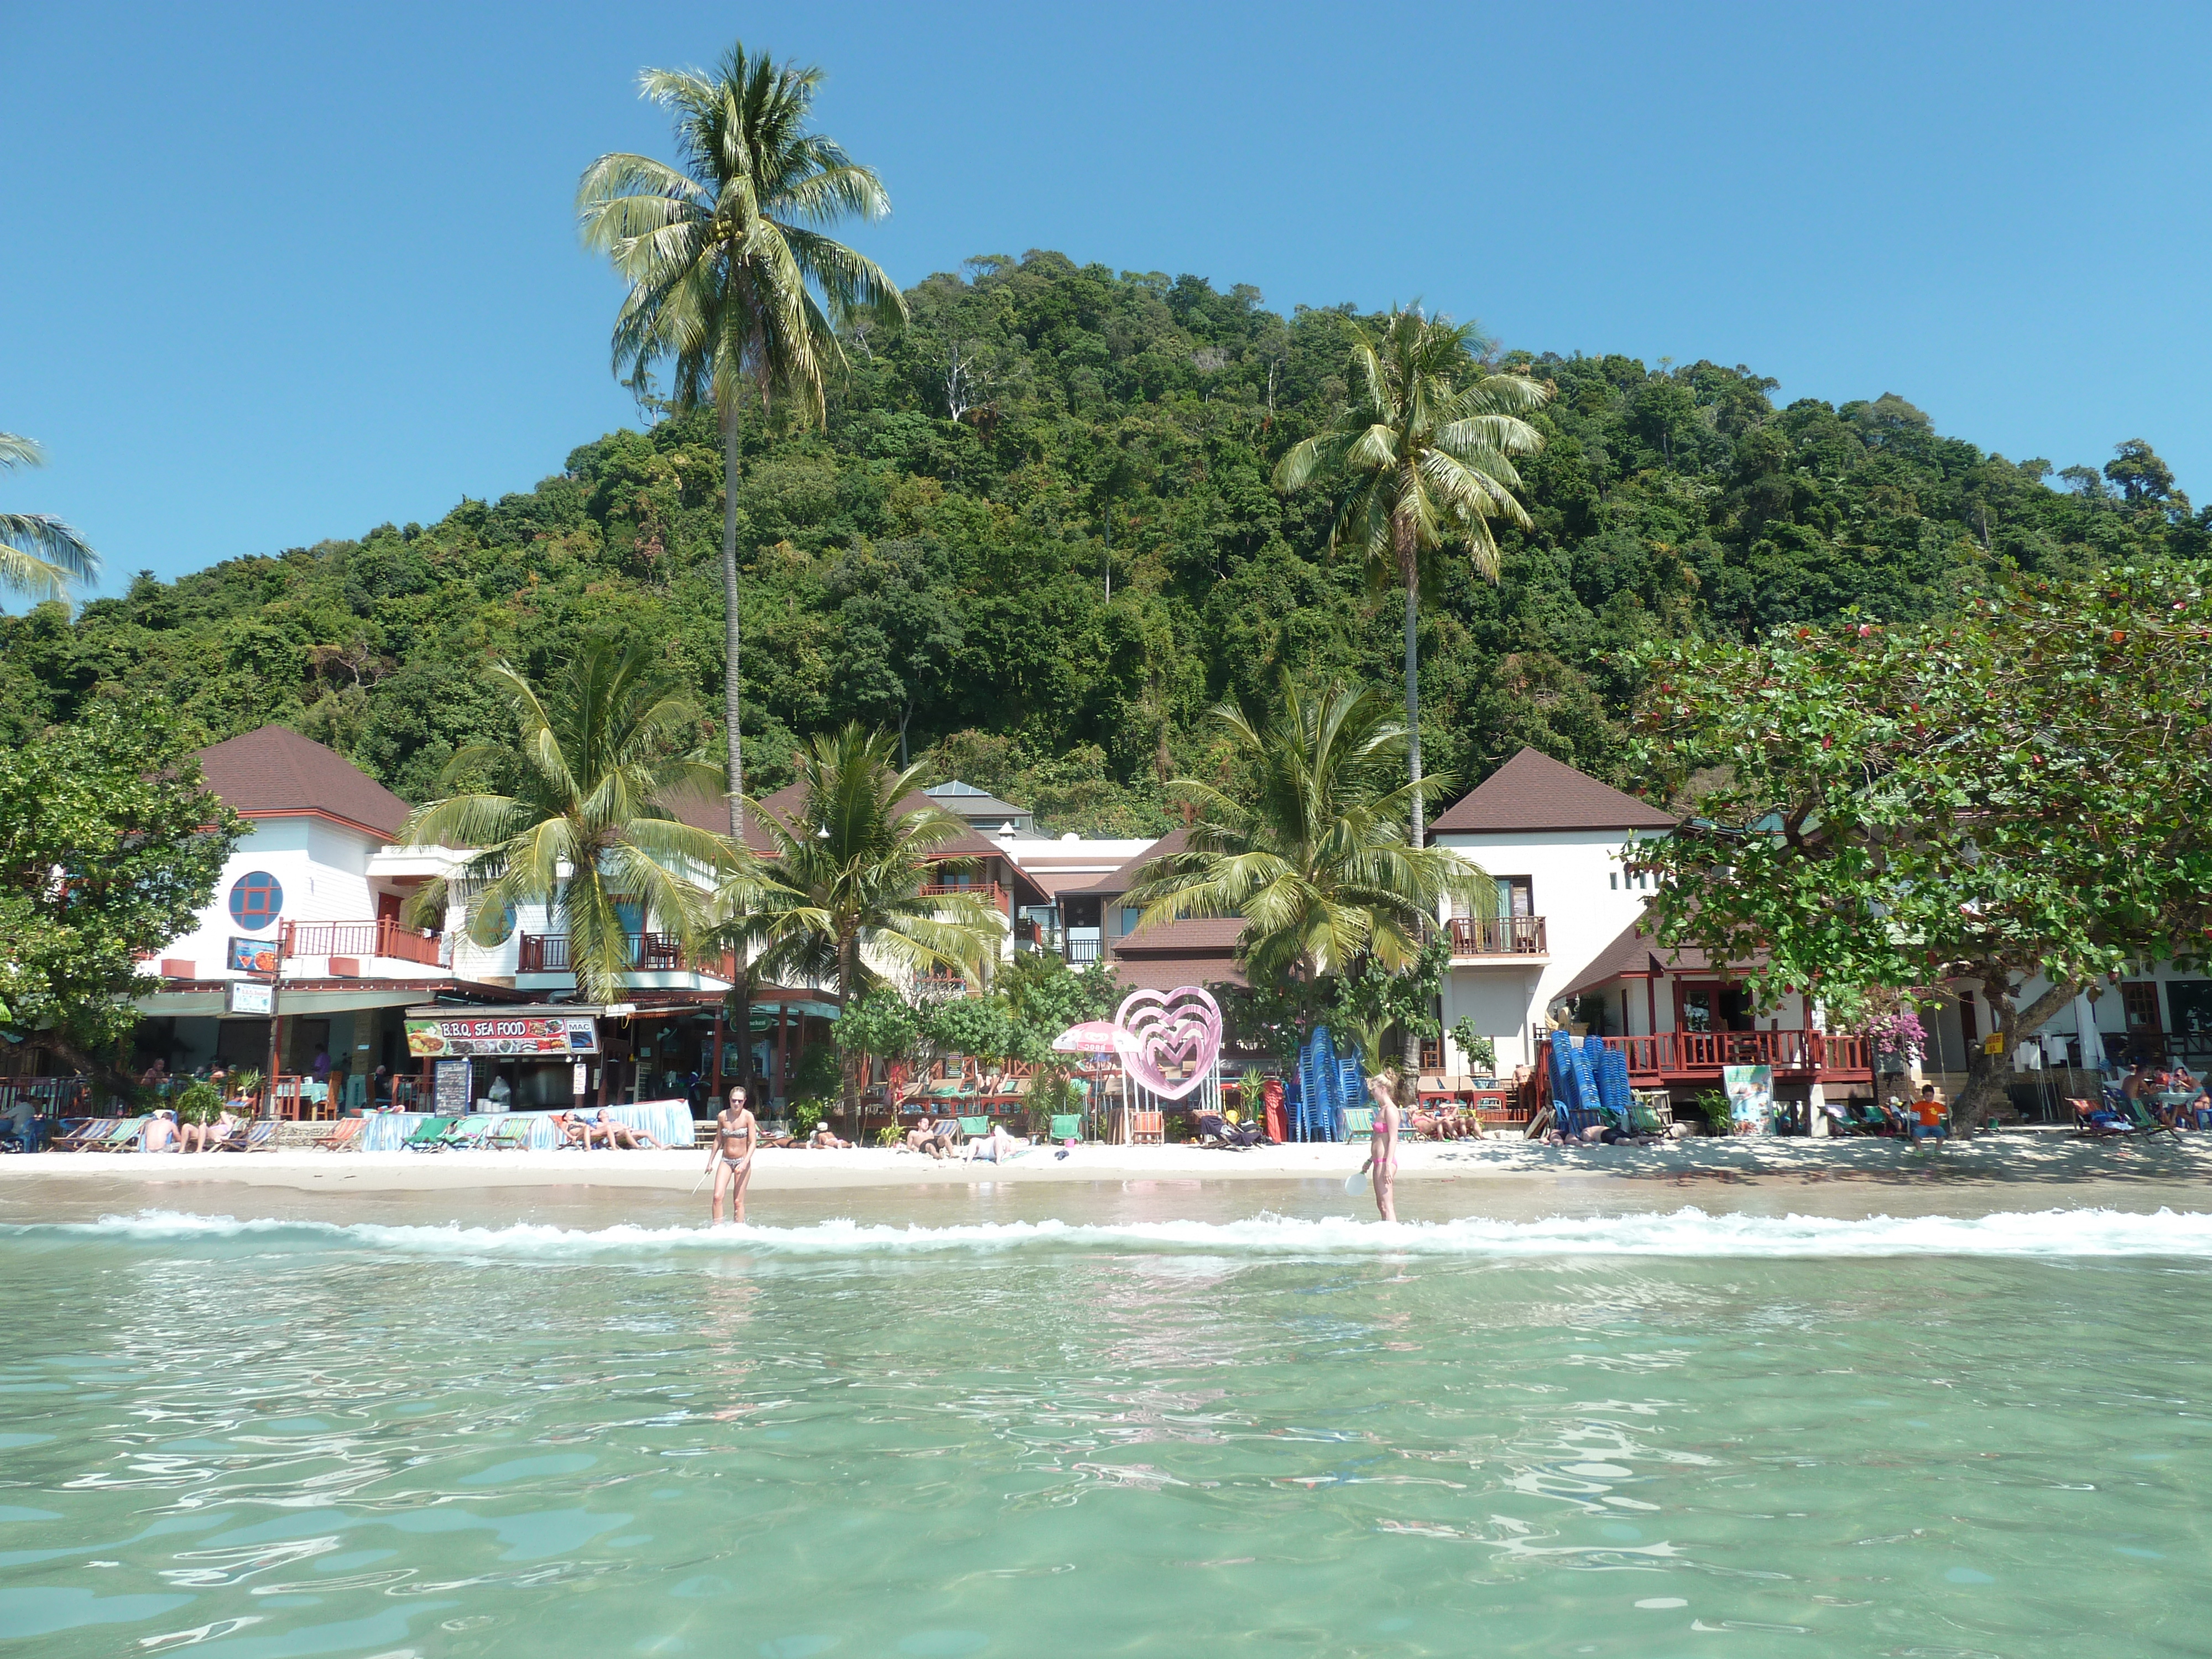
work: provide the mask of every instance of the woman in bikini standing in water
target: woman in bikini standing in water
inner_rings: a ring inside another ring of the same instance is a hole
[[[746,1093],[741,1085],[731,1088],[728,1104],[718,1117],[709,1152],[709,1164],[714,1170],[711,1224],[721,1224],[726,1191],[731,1199],[732,1220],[744,1222],[745,1194],[758,1137],[757,1120],[745,1105]]]
[[[1386,1073],[1370,1077],[1368,1086],[1373,1105],[1370,1166],[1372,1170],[1374,1195],[1382,1221],[1395,1222],[1395,1177],[1397,1169],[1397,1146],[1399,1116],[1394,1076]]]

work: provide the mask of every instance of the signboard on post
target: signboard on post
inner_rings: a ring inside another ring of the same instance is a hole
[[[466,1059],[439,1059],[433,1063],[433,1113],[441,1116],[460,1115],[474,1110],[471,1062]]]
[[[230,971],[274,975],[277,973],[279,945],[275,939],[255,939],[230,936],[226,963]]]
[[[567,1016],[457,1016],[406,1019],[405,1027],[410,1054],[416,1058],[544,1056],[548,1058],[599,1053],[595,1018],[589,1017]]]
[[[1770,1066],[1727,1066],[1723,1068],[1723,1085],[1729,1103],[1731,1133],[1736,1135],[1771,1135],[1773,1132],[1773,1109],[1772,1071]]]
[[[274,1009],[275,988],[271,981],[254,980],[229,980],[226,985],[225,1012],[226,1016],[267,1018],[272,1015]]]

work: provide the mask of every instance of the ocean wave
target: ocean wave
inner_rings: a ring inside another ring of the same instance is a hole
[[[86,1223],[0,1225],[0,1240],[157,1242],[178,1247],[238,1242],[436,1255],[560,1257],[729,1251],[792,1257],[1110,1251],[1316,1258],[1363,1255],[1511,1258],[1624,1256],[1704,1258],[1963,1256],[2038,1258],[2212,1255],[2212,1215],[2162,1208],[2152,1213],[2082,1207],[1977,1216],[1831,1218],[1711,1213],[1690,1206],[1670,1212],[1507,1221],[1482,1218],[1388,1224],[1343,1217],[1304,1218],[1267,1214],[1229,1222],[1150,1221],[1091,1224],[1046,1220],[922,1227],[830,1219],[799,1227],[617,1225],[587,1231],[526,1222],[499,1226],[345,1224],[145,1211]]]

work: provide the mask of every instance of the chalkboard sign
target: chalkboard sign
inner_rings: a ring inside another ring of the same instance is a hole
[[[439,1115],[459,1115],[474,1110],[471,1086],[472,1062],[466,1059],[442,1059],[434,1061],[434,1086],[433,1111]]]

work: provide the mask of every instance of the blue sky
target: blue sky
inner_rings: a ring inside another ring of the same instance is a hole
[[[1779,398],[1907,396],[1947,431],[2009,454],[2100,465],[2121,439],[2147,437],[2200,500],[2212,497],[2211,307],[2211,9],[2200,7],[1063,6],[694,5],[16,6],[7,22],[9,257],[0,264],[0,427],[40,439],[52,465],[0,479],[0,503],[66,516],[106,556],[112,592],[143,567],[163,574],[443,513],[459,499],[529,488],[576,445],[633,417],[605,362],[616,284],[577,247],[570,208],[577,173],[605,149],[665,153],[664,125],[634,94],[639,67],[708,63],[737,35],[828,70],[820,125],[884,176],[896,214],[852,235],[904,283],[976,254],[1055,247],[1079,260],[1257,284],[1273,307],[1424,298],[1520,347],[1745,362],[1783,381]]]

